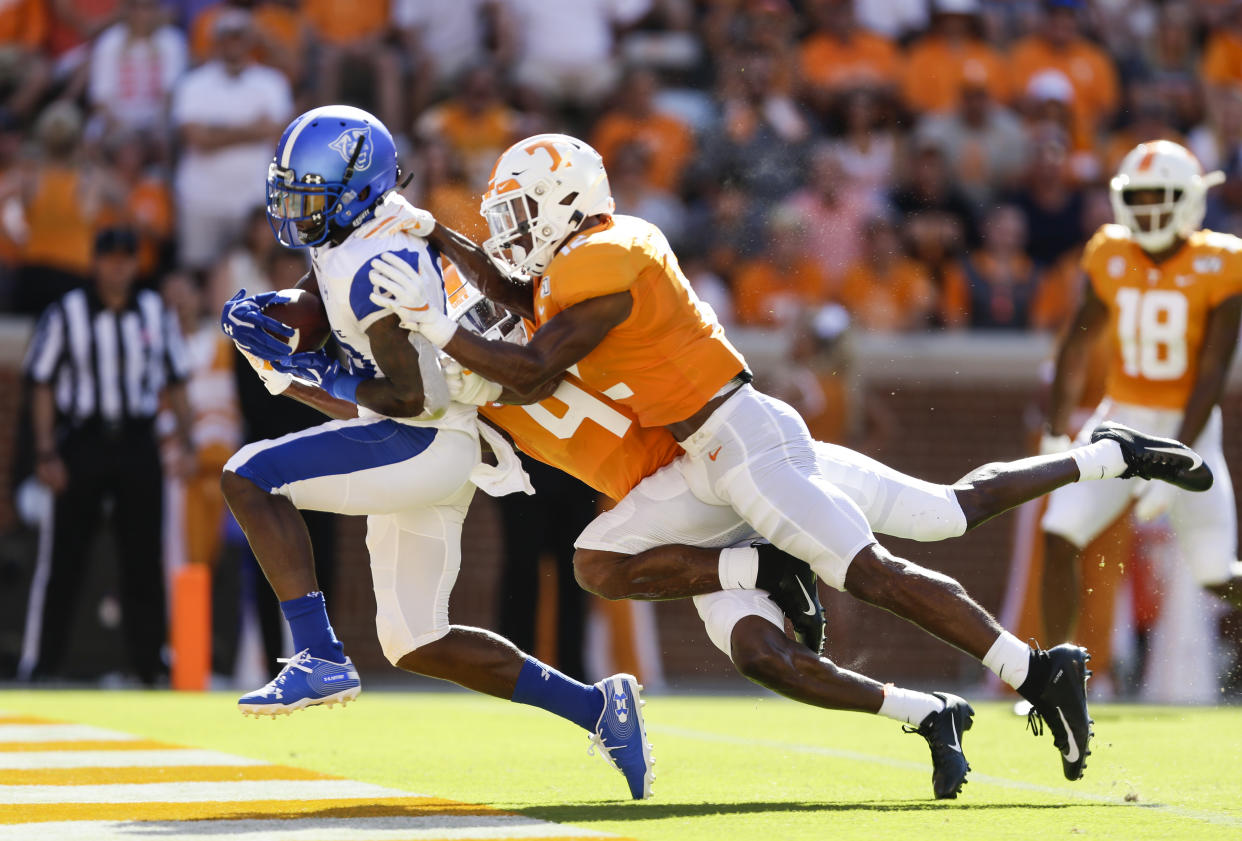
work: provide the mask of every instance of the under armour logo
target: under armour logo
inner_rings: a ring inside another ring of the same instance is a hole
[[[619,722],[623,724],[628,720],[628,708],[627,697],[624,695],[615,696],[615,713]]]

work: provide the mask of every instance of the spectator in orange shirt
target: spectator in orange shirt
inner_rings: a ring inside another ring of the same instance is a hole
[[[827,278],[817,262],[805,255],[806,228],[799,214],[786,207],[772,213],[767,226],[767,248],[760,256],[743,264],[734,278],[734,304],[737,323],[744,325],[781,326],[790,324],[805,308],[820,305],[828,300]]]
[[[276,68],[284,73],[292,85],[297,85],[303,77],[305,58],[310,49],[310,33],[306,24],[299,15],[299,0],[229,0],[206,8],[191,23],[190,42],[191,54],[195,64],[204,62],[213,57],[216,19],[221,12],[230,8],[240,8],[251,12],[254,43],[250,57],[256,62]]]
[[[139,278],[146,284],[154,279],[158,269],[168,258],[171,252],[173,228],[173,203],[168,174],[158,165],[159,149],[149,138],[140,133],[122,133],[105,138],[104,144],[112,166],[111,177],[116,181],[116,193],[123,203],[109,211],[111,217],[101,221],[101,226],[120,225],[134,230],[138,238],[138,258]]]
[[[49,63],[45,54],[49,23],[46,0],[11,0],[0,5],[0,103],[3,107],[20,116],[28,115],[46,90],[51,78]]]
[[[1218,88],[1233,85],[1242,85],[1242,4],[1234,2],[1229,4],[1229,8],[1217,25],[1211,28],[1201,62],[1200,73],[1203,81],[1213,88]]]
[[[817,113],[826,113],[839,95],[845,91],[861,87],[895,89],[900,79],[900,57],[892,42],[879,35],[857,27],[852,0],[813,0],[809,12],[814,28],[802,42],[799,51],[799,61],[806,98]]]
[[[1042,272],[1024,252],[1027,230],[1022,212],[1013,205],[1001,205],[992,209],[983,226],[983,243],[980,249],[966,255],[946,273],[942,318],[947,327],[981,329],[1044,329],[1052,326],[1044,299]]]
[[[694,139],[690,128],[679,118],[655,109],[655,96],[658,90],[658,79],[652,71],[640,67],[628,71],[621,80],[617,105],[603,114],[595,125],[591,143],[603,158],[610,172],[618,151],[624,145],[638,144],[644,148],[648,168],[645,177],[652,188],[668,191],[677,189],[681,174],[694,150]]]
[[[434,140],[446,143],[460,160],[468,185],[481,194],[485,188],[493,165],[501,153],[525,134],[522,115],[508,105],[500,95],[501,85],[496,68],[485,62],[470,68],[459,81],[454,96],[428,109],[418,120],[415,127],[417,136],[428,141]]]
[[[1014,83],[1016,90],[1024,90],[1031,79],[1042,71],[1057,70],[1068,78],[1074,89],[1073,105],[1076,117],[1092,134],[1109,120],[1119,105],[1119,88],[1116,70],[1111,57],[1080,34],[1079,11],[1084,6],[1082,0],[1044,0],[1044,20],[1038,31],[1020,40],[1014,47],[1011,59]]]
[[[838,300],[850,313],[855,323],[862,329],[880,331],[906,331],[926,328],[936,305],[936,294],[926,268],[903,253],[901,241],[891,220],[883,216],[874,216],[864,226],[862,258],[847,269],[837,295]]]
[[[963,79],[969,75],[987,80],[989,91],[994,99],[1008,101],[1010,94],[1010,83],[1007,62],[983,39],[979,0],[935,0],[932,30],[912,45],[906,62],[902,91],[906,104],[915,111],[948,112],[958,104]]]
[[[390,43],[390,10],[388,0],[302,0],[302,16],[309,24],[318,44],[319,55],[311,76],[316,80],[319,103],[350,101],[358,95],[356,82],[360,76],[359,68],[364,68],[369,83],[365,90],[374,92],[373,101],[366,103],[388,127],[405,126],[402,93],[403,70],[400,54]]]
[[[489,235],[487,226],[479,212],[479,193],[467,180],[462,160],[456,149],[443,141],[431,140],[420,149],[419,159],[423,168],[422,195],[418,203],[446,226],[461,232],[474,242],[481,244]]]
[[[53,301],[72,289],[85,284],[92,264],[95,227],[101,212],[109,203],[107,173],[81,159],[82,113],[71,102],[55,102],[40,114],[34,130],[39,149],[39,160],[22,171],[20,194],[25,217],[26,232],[20,259],[14,305],[17,311],[24,314],[36,314]]]

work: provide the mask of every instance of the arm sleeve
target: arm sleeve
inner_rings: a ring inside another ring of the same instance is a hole
[[[42,315],[37,325],[22,366],[29,381],[46,384],[52,381],[66,351],[64,316],[59,304],[53,304]]]

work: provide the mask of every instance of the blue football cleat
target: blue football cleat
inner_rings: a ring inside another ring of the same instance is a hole
[[[341,664],[310,656],[309,650],[302,650],[290,658],[279,658],[278,662],[286,664],[279,674],[263,688],[239,698],[238,707],[244,715],[266,716],[285,715],[313,705],[334,705],[356,699],[360,692],[360,678],[350,658]]]
[[[654,776],[650,745],[647,740],[641,707],[646,703],[639,698],[641,687],[634,676],[627,674],[616,674],[595,684],[604,693],[604,707],[591,738],[592,745],[588,752],[592,755],[598,746],[603,756],[625,776],[634,800],[651,797],[651,786]]]

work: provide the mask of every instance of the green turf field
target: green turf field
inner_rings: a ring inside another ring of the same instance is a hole
[[[769,696],[652,695],[645,710],[657,761],[654,799],[639,804],[620,800],[625,784],[601,759],[586,756],[586,734],[537,710],[463,693],[368,692],[348,708],[312,709],[278,720],[245,719],[234,710],[234,694],[181,694],[165,692],[0,692],[0,710],[98,725],[170,742],[206,747],[416,792],[467,801],[639,839],[916,839],[1162,839],[1242,839],[1242,709],[1161,708],[1111,705],[1093,707],[1097,737],[1084,781],[1065,782],[1050,737],[1034,738],[1005,704],[977,704],[974,727],[962,742],[974,770],[958,801],[932,800],[926,743],[887,720],[862,715],[824,712]]]

